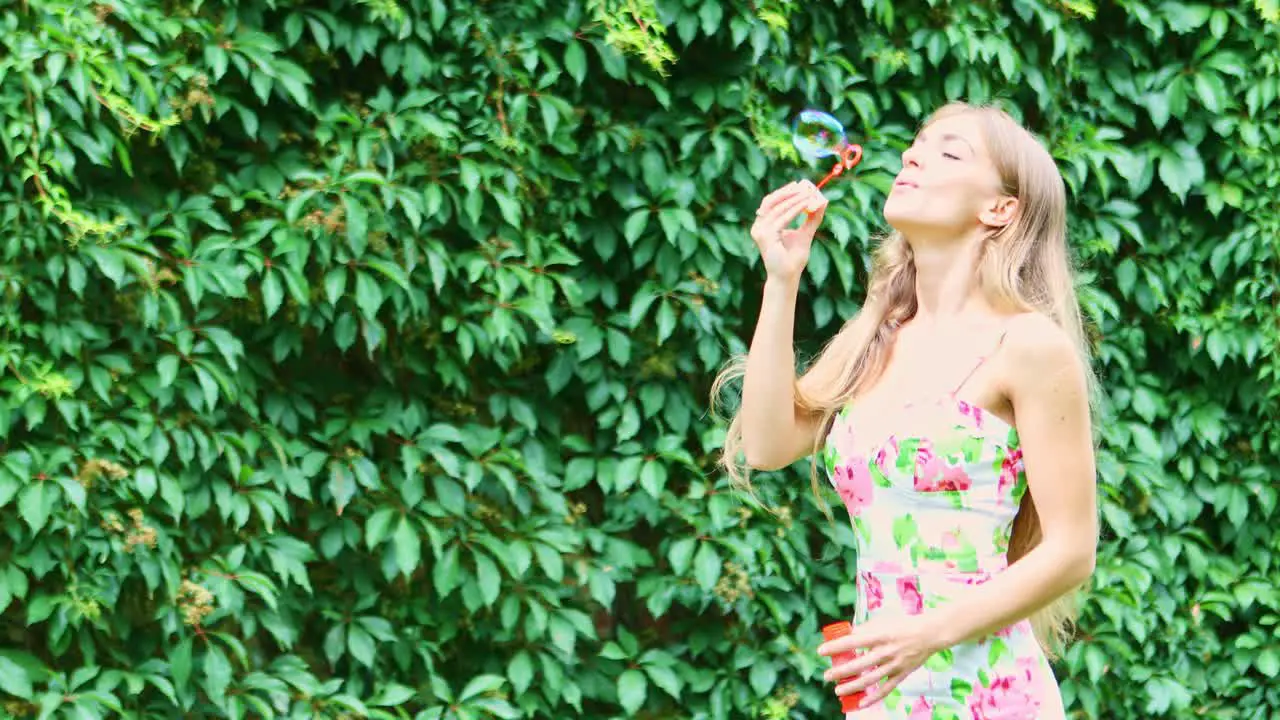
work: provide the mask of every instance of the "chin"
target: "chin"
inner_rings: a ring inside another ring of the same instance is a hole
[[[911,229],[918,229],[921,224],[922,214],[917,208],[909,207],[913,204],[897,200],[891,195],[885,201],[882,212],[887,224],[895,230],[905,234]]]
[[[910,238],[943,238],[961,235],[965,232],[963,223],[946,211],[946,208],[930,207],[927,202],[913,202],[914,198],[896,198],[890,195],[883,207],[883,215],[887,224],[894,230]]]

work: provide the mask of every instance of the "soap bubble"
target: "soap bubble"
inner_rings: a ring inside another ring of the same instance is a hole
[[[810,161],[814,161],[829,157],[836,157],[837,161],[825,177],[817,183],[817,187],[821,188],[844,172],[853,168],[861,161],[862,149],[860,145],[849,143],[842,124],[830,114],[817,110],[809,109],[801,112],[796,118],[793,129],[793,143],[801,155]]]
[[[795,122],[793,134],[793,143],[802,156],[812,160],[839,155],[842,148],[847,142],[844,129],[841,123],[829,114],[816,110],[805,110],[798,115]]]

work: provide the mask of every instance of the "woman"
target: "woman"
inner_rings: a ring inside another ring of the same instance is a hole
[[[780,469],[811,453],[820,459],[852,518],[857,544],[858,598],[851,635],[824,643],[818,653],[829,656],[856,650],[860,655],[827,671],[838,695],[866,693],[849,718],[1062,718],[1062,699],[1047,659],[1066,632],[1071,593],[1093,573],[1098,529],[1089,398],[1092,382],[1066,245],[1064,184],[1050,155],[1023,127],[995,108],[951,104],[932,115],[903,157],[903,165],[883,208],[893,232],[879,248],[865,305],[798,380],[794,375],[793,324],[799,281],[828,201],[810,182],[793,182],[764,198],[752,230],[767,272],[758,323],[745,363],[741,406],[729,429],[723,459],[731,475],[745,483],[747,467]],[[739,371],[733,368],[720,377],[718,387]],[[796,229],[789,226],[802,212],[809,214]]]

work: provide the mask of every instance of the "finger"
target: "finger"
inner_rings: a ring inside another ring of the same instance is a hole
[[[837,695],[846,695],[869,689],[893,673],[896,666],[892,663],[886,662],[876,667],[871,667],[865,672],[854,673],[852,679],[847,682],[837,685],[835,690]]]
[[[899,674],[892,677],[886,682],[868,691],[861,703],[859,705],[860,708],[866,708],[882,700],[896,688],[905,678],[906,674]]]
[[[824,673],[824,680],[838,682],[847,678],[852,678],[867,672],[875,667],[886,665],[891,658],[890,651],[883,649],[873,650],[859,654],[855,659],[833,666]]]
[[[860,628],[855,628],[852,633],[826,641],[819,645],[817,651],[818,655],[831,656],[846,653],[859,653],[865,648],[869,647],[864,633],[859,632]]]
[[[761,218],[772,227],[780,230],[789,224],[801,211],[810,200],[807,195],[802,194],[791,197],[780,203],[766,215]]]
[[[806,206],[806,218],[802,226],[805,231],[814,231],[821,223],[825,215],[825,211],[828,206],[828,201],[824,196],[819,199]]]
[[[796,181],[783,186],[766,196],[762,201],[756,213],[759,216],[764,214],[770,210],[783,200],[791,196],[803,187],[801,181]]]
[[[774,208],[779,204],[798,195],[804,194],[815,187],[809,180],[798,180],[783,186],[765,198],[762,202],[757,214],[763,214]]]
[[[802,194],[798,188],[793,188],[761,203],[756,212],[756,219],[767,217],[773,213],[781,206],[791,201]]]
[[[805,208],[811,212],[818,210],[820,205],[825,204],[826,198],[822,191],[814,185],[809,184],[807,190],[807,194],[809,201]]]
[[[869,649],[880,644],[884,637],[882,632],[878,631],[876,626],[869,624],[855,626],[851,633],[823,643],[818,647],[818,655],[833,655],[848,652],[860,652],[865,649]]]

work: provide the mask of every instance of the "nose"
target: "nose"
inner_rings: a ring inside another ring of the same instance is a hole
[[[918,150],[914,144],[905,150],[902,154],[902,163],[904,169],[909,167],[914,168],[919,168]]]

